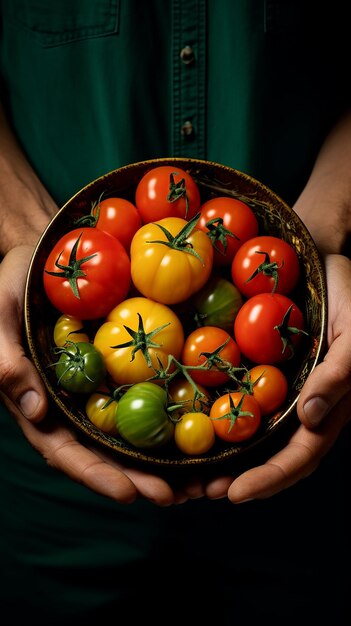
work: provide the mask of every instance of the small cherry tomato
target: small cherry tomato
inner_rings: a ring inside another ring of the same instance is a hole
[[[274,236],[260,235],[243,243],[236,253],[232,262],[231,271],[233,282],[244,296],[250,297],[259,293],[269,292],[281,293],[286,295],[292,292],[298,282],[300,275],[300,267],[298,255],[293,247],[286,241]]]
[[[87,342],[74,342],[70,341],[63,347],[56,350],[59,357],[55,367],[55,370],[59,385],[67,391],[75,393],[91,393],[97,389],[104,379],[106,371],[103,357],[100,351],[93,345]]]
[[[97,428],[109,434],[116,435],[118,432],[116,425],[115,417],[117,405],[117,401],[111,399],[108,393],[99,388],[99,389],[92,393],[87,400],[85,409],[88,418]]]
[[[229,333],[223,329],[211,326],[204,326],[204,327],[196,329],[189,334],[185,340],[181,359],[183,364],[189,368],[188,373],[194,381],[207,387],[211,387],[223,384],[231,379],[227,369],[238,368],[240,361],[240,351],[236,343]],[[193,367],[197,368],[201,367],[201,369],[192,369]],[[208,369],[207,364],[211,366]]]
[[[175,165],[161,165],[146,172],[140,180],[136,188],[135,199],[136,206],[141,216],[143,223],[158,221],[167,217],[178,217],[189,220],[196,215],[200,208],[200,192],[197,184],[193,178],[189,173]]]
[[[286,376],[281,369],[273,365],[261,364],[251,368],[243,378],[243,384],[247,391],[252,394],[259,404],[261,409],[262,416],[271,415],[281,407],[285,401],[288,393],[288,381]]]
[[[258,234],[258,222],[254,213],[250,207],[243,202],[237,199],[223,196],[219,196],[206,201],[201,207],[201,212],[198,227],[206,232],[212,243],[214,250],[214,266],[221,266],[230,265],[235,254],[239,248],[246,240],[255,236]]]
[[[257,431],[261,423],[261,412],[260,407],[257,401],[253,396],[240,392],[234,392],[225,394],[216,399],[211,408],[210,417],[212,419],[216,435],[221,439],[228,442],[238,442],[246,440],[253,436]]]
[[[83,327],[83,322],[74,316],[62,314],[57,320],[54,326],[53,337],[55,345],[59,347],[65,345],[67,341],[84,342],[89,342],[89,338]]]
[[[196,383],[191,384],[185,377],[181,376],[173,379],[169,385],[168,390],[169,396],[172,403],[182,405],[181,407],[171,412],[173,416],[178,417],[184,413],[198,411],[208,413],[210,405],[210,394],[203,386]],[[196,389],[193,388],[195,384]]]
[[[174,434],[175,442],[178,448],[187,455],[200,455],[208,451],[215,444],[215,431],[213,423],[207,414],[200,412],[190,412],[183,415],[175,425]]]
[[[141,217],[139,212],[133,203],[123,198],[117,197],[111,197],[100,200],[94,209],[95,214],[99,215],[96,223],[96,227],[112,235],[120,241],[128,253],[132,239],[136,231],[141,227],[142,223]]]

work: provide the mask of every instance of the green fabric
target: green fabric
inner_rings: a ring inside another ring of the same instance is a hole
[[[340,111],[349,103],[348,50],[347,23],[337,2],[331,7],[301,0],[147,0],[0,0],[0,91],[10,119],[26,155],[60,206],[89,181],[122,165],[155,157],[197,157],[223,163],[257,177],[292,204],[306,179],[323,136]],[[247,623],[241,619],[277,615],[286,626],[310,611],[314,620],[320,597],[330,598],[330,605],[343,607],[332,553],[322,554],[325,489],[332,501],[329,536],[341,512],[345,475],[338,464],[269,502],[236,507],[225,502],[197,502],[162,510],[142,500],[130,506],[120,506],[92,493],[49,468],[25,440],[3,407],[0,413],[0,549],[2,604],[10,607],[15,617],[22,606],[27,613],[26,624],[94,623],[95,610],[113,606],[118,617],[125,606],[134,616],[147,610],[154,623],[175,623],[184,616],[184,606],[173,604],[173,598],[191,597],[192,584],[195,590],[194,619],[209,619],[218,611],[217,623]],[[256,604],[246,597],[249,579],[257,586],[265,580]],[[298,531],[309,520],[307,557],[301,555],[303,540]],[[165,621],[154,586],[173,608]],[[180,53],[187,45],[193,49],[194,62],[184,63]],[[280,609],[270,609],[271,594],[281,598]],[[194,134],[181,134],[185,122],[191,122]],[[150,575],[151,564],[161,565],[155,580]],[[304,503],[305,520],[299,519],[301,499]],[[334,535],[341,542],[343,536],[339,526]],[[333,568],[333,582],[327,574],[328,568]],[[290,614],[282,620],[286,605]],[[304,584],[310,597],[303,596]]]
[[[292,201],[305,178],[322,136],[344,101],[349,82],[344,80],[341,56],[348,40],[342,33],[342,18],[335,34],[328,4],[323,10],[319,2],[244,0],[175,0],[121,1],[53,0],[1,0],[2,24],[0,59],[4,96],[10,110],[13,124],[27,154],[42,179],[60,205],[89,181],[121,165],[153,157],[183,156],[205,158],[233,166],[262,180],[288,201]],[[179,54],[187,44],[193,48],[195,61],[184,65]],[[186,120],[192,122],[195,133],[190,137],[181,135],[181,127]]]

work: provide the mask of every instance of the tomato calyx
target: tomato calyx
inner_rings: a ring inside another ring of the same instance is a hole
[[[254,389],[254,388],[259,382],[265,374],[265,370],[263,370],[259,376],[253,381],[252,380],[250,374],[250,373],[245,367],[245,374],[244,378],[240,381],[240,391],[244,394],[253,395]]]
[[[278,270],[282,268],[284,264],[284,260],[279,266],[276,262],[270,262],[270,257],[268,253],[264,251],[256,250],[255,253],[264,255],[265,256],[264,260],[249,277],[245,282],[246,283],[250,282],[254,278],[261,273],[265,276],[273,278],[274,283],[272,293],[276,291],[278,285],[278,281],[279,277]]]
[[[223,218],[219,217],[220,218],[214,218],[205,223],[208,230],[206,234],[209,238],[213,246],[220,254],[225,255],[226,250],[228,244],[227,237],[231,237],[240,242],[240,238],[236,236],[233,232],[225,227],[223,223]],[[220,243],[221,247],[216,244]]]
[[[60,384],[62,379],[70,372],[69,380],[73,379],[80,373],[82,373],[85,379],[94,385],[95,381],[86,373],[86,361],[85,354],[78,343],[68,340],[64,347],[57,347],[53,350],[56,355],[60,355],[60,359],[51,365],[56,366],[60,361],[65,367],[58,379],[58,384]],[[80,342],[82,347],[84,347],[88,343],[89,347],[91,345],[87,342]],[[66,358],[61,358],[64,354]]]
[[[291,341],[291,336],[295,334],[296,335],[303,334],[308,336],[307,332],[301,329],[295,327],[289,326],[289,320],[293,305],[291,304],[284,315],[282,322],[278,325],[274,325],[274,329],[278,331],[283,344],[282,355],[288,348],[290,351],[290,355],[289,360],[293,357],[295,352],[294,347]]]
[[[253,413],[249,411],[241,411],[245,396],[245,393],[243,393],[239,402],[237,406],[235,406],[233,399],[229,392],[229,412],[222,415],[218,417],[211,417],[212,421],[229,420],[230,422],[228,432],[230,432],[238,418],[246,416],[249,417],[254,417]]]
[[[103,191],[97,201],[93,201],[91,204],[91,209],[89,214],[81,217],[74,221],[75,226],[79,227],[79,226],[96,228],[98,222],[100,214],[100,203],[103,197],[104,193]]]
[[[203,260],[193,246],[192,243],[187,240],[194,229],[200,217],[200,213],[198,213],[188,222],[184,226],[178,233],[177,235],[173,236],[168,229],[158,222],[154,222],[162,231],[166,237],[167,241],[158,240],[146,241],[146,243],[153,244],[161,244],[169,247],[169,248],[191,254],[201,261],[202,264],[204,264]]]
[[[207,360],[200,366],[196,367],[192,367],[192,369],[205,369],[209,370],[213,368],[225,373],[230,378],[236,383],[240,384],[240,380],[237,378],[236,373],[246,371],[246,368],[240,367],[236,367],[227,361],[223,360],[220,356],[220,353],[228,343],[230,340],[229,336],[228,339],[214,350],[215,351],[209,352],[201,352],[198,356],[204,356]]]
[[[167,201],[171,203],[175,202],[181,198],[185,198],[185,219],[188,214],[189,205],[189,201],[187,193],[185,179],[183,178],[176,183],[174,179],[174,175],[176,172],[170,174],[169,192],[167,196]]]
[[[127,331],[132,338],[130,341],[110,347],[113,349],[132,347],[131,356],[131,361],[133,361],[136,354],[140,349],[147,363],[148,367],[152,368],[152,362],[148,351],[150,347],[155,348],[161,347],[161,344],[155,343],[152,339],[155,335],[168,326],[169,326],[169,322],[158,327],[147,333],[145,332],[142,317],[138,312],[138,329],[136,330],[124,325],[125,330]]]
[[[68,265],[62,265],[59,261],[63,252],[61,252],[55,262],[55,266],[62,271],[54,272],[46,270],[44,271],[50,275],[67,279],[74,294],[79,300],[80,298],[77,281],[78,278],[85,277],[86,273],[81,269],[81,265],[96,256],[96,252],[80,259],[77,259],[77,251],[80,240],[83,233],[81,233],[73,245],[70,255]]]

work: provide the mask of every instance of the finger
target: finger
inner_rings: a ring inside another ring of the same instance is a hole
[[[38,424],[34,424],[25,419],[20,413],[16,412],[15,417],[24,434],[33,447],[44,457],[49,466],[63,473],[76,482],[99,494],[125,504],[133,502],[138,494],[137,488],[126,474],[117,467],[106,462],[89,449],[79,443],[74,433],[64,426],[58,423],[50,416]]]
[[[318,466],[321,460],[335,442],[346,420],[345,415],[349,414],[351,394],[348,394],[317,431],[308,430],[304,425],[300,426],[285,448],[273,456],[263,465],[250,469],[235,479],[228,490],[228,498],[234,503],[238,503],[253,499],[262,499],[270,497],[291,486],[312,473]]]
[[[177,485],[174,487],[175,491],[175,504],[182,504],[191,499],[200,499],[206,495],[205,483],[201,478],[197,477],[191,477],[183,481],[177,481]]]
[[[114,467],[124,473],[136,487],[138,494],[160,506],[167,506],[175,502],[175,495],[173,490],[166,480],[159,476],[132,466],[123,464],[113,457],[113,454],[108,454],[101,448],[93,448],[98,457],[105,460]]]
[[[230,476],[223,476],[221,477],[217,477],[209,481],[206,487],[206,496],[210,499],[219,499],[227,496],[228,490],[234,479]]]
[[[309,376],[301,391],[297,406],[298,415],[302,423],[307,427],[313,428],[318,425],[351,388],[351,354],[350,350],[351,340],[351,264],[350,260],[340,255],[329,255],[326,260],[326,267],[328,286],[328,342],[330,347],[324,359]]]
[[[11,250],[1,262],[0,269],[0,389],[15,404],[25,417],[34,421],[42,419],[47,410],[47,398],[44,385],[35,367],[26,356],[22,343],[23,296],[26,273],[32,249],[25,246]]]

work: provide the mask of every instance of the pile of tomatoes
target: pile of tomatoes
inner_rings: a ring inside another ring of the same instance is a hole
[[[46,295],[58,313],[53,335],[57,383],[66,393],[78,394],[83,400],[87,417],[101,430],[122,439],[135,448],[152,449],[170,446],[187,455],[203,455],[219,442],[240,442],[255,436],[264,420],[273,415],[284,405],[288,392],[288,379],[284,368],[296,355],[306,334],[303,312],[293,298],[301,277],[299,259],[293,247],[281,238],[261,232],[256,215],[247,203],[233,197],[215,196],[203,201],[196,181],[186,170],[169,165],[161,165],[148,170],[137,183],[133,202],[125,198],[108,195],[96,198],[87,212],[53,247],[45,262],[43,282]]]

